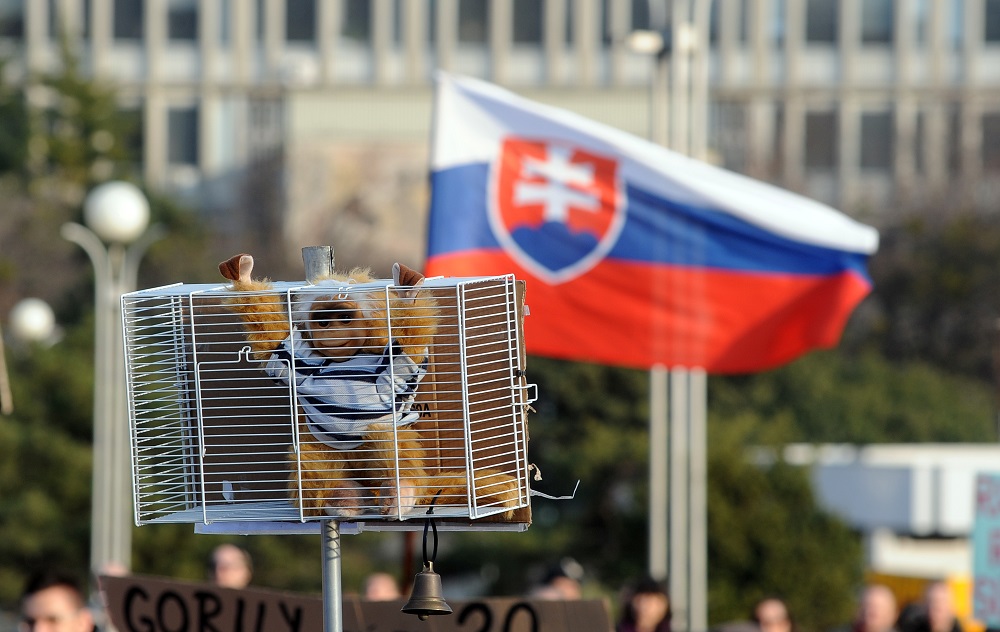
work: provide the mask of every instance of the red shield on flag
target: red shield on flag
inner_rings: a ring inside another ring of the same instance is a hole
[[[619,166],[616,160],[565,142],[530,140],[509,136],[502,142],[500,154],[491,165],[490,222],[497,239],[511,257],[528,271],[550,284],[562,283],[585,273],[597,264],[613,246],[624,224],[625,204],[619,177]]]

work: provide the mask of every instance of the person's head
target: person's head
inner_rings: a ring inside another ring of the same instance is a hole
[[[864,632],[885,632],[892,629],[897,621],[898,613],[896,600],[894,594],[887,586],[880,584],[873,584],[868,586],[863,590],[859,606],[858,620]]]
[[[58,573],[44,573],[33,576],[27,583],[21,595],[21,620],[19,626],[19,632],[92,632],[94,624],[93,615],[87,607],[86,598],[77,580],[71,576]]]
[[[578,600],[582,598],[582,590],[581,581],[583,577],[583,568],[577,561],[571,558],[565,558],[547,570],[540,583],[528,594],[534,599],[567,601]]]
[[[392,575],[382,572],[376,572],[368,576],[365,581],[364,588],[364,598],[373,601],[389,601],[399,599],[401,594],[397,581]]]
[[[766,597],[758,602],[755,606],[752,615],[752,619],[762,632],[791,632],[793,628],[792,620],[787,607],[783,600],[777,597]]]
[[[927,586],[925,597],[929,627],[932,632],[951,632],[955,619],[955,610],[954,595],[950,586],[946,582],[936,581]]]
[[[644,578],[637,583],[632,591],[625,608],[625,618],[634,623],[637,630],[652,630],[670,618],[670,604],[667,592],[662,584],[651,578]]]
[[[218,546],[213,550],[209,564],[209,578],[211,582],[223,588],[243,589],[250,583],[252,576],[252,559],[247,551],[237,546],[230,544],[223,544]]]

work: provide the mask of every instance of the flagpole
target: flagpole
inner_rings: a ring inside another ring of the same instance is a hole
[[[669,531],[668,521],[669,511],[668,503],[669,495],[668,483],[670,479],[669,468],[670,461],[667,449],[669,442],[669,420],[667,391],[669,371],[663,365],[656,365],[650,369],[650,425],[649,437],[650,453],[649,476],[649,515],[648,519],[649,537],[648,570],[650,576],[658,580],[665,580],[669,574],[668,562],[669,556],[667,535]]]
[[[670,461],[668,450],[670,438],[668,400],[669,369],[662,365],[655,365],[650,370],[649,378],[650,390],[650,427],[649,431],[650,451],[649,482],[648,551],[648,572],[651,577],[663,581],[669,577],[669,501]],[[649,137],[651,141],[662,146],[667,146],[669,142],[669,83],[670,54],[664,37],[666,26],[666,6],[651,3],[650,10],[651,25],[659,36],[659,48],[654,53],[649,99]],[[663,344],[664,332],[662,326],[654,334],[654,344]],[[654,296],[660,296],[665,289],[660,282],[653,289]]]
[[[707,376],[702,369],[668,368],[658,365],[650,369],[650,437],[649,574],[656,579],[668,579],[672,610],[672,628],[681,632],[701,632],[707,629]],[[668,33],[667,4],[650,3],[651,26],[664,36],[664,44],[656,57],[650,95],[650,138],[653,142],[704,160],[706,111],[707,107],[705,41],[711,0],[674,0],[669,4],[670,16]],[[676,287],[669,290],[682,293],[681,301],[692,300],[696,287]],[[655,344],[663,344],[666,331],[657,331]],[[655,296],[669,288],[654,288]],[[670,340],[671,344],[685,344],[684,340]]]

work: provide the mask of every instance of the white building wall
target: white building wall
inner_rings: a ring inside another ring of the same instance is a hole
[[[433,70],[440,67],[493,80],[523,92],[550,91],[563,106],[645,135],[647,106],[633,95],[646,91],[651,78],[651,61],[624,49],[624,35],[637,25],[632,16],[635,3],[600,0],[543,0],[541,37],[537,43],[514,41],[515,3],[511,0],[487,2],[490,22],[482,43],[462,39],[463,6],[455,0],[428,3],[379,0],[368,5],[367,37],[348,36],[342,29],[358,23],[341,0],[315,0],[315,39],[304,42],[286,39],[287,0],[196,2],[200,31],[197,39],[170,39],[167,0],[145,0],[143,42],[115,38],[115,0],[91,0],[88,36],[77,41],[84,68],[119,85],[124,96],[142,101],[146,117],[145,173],[150,182],[165,188],[211,181],[243,168],[251,156],[221,145],[248,133],[243,119],[224,116],[220,103],[251,99],[261,89],[281,91],[289,101],[289,112],[310,108],[327,113],[299,120],[289,115],[288,152],[300,136],[333,143],[370,133],[373,140],[412,129],[413,138],[426,138],[426,105],[382,128],[375,114],[353,127],[350,110],[403,111],[417,90],[427,95]],[[981,0],[891,0],[896,22],[891,43],[861,42],[863,0],[838,2],[839,35],[835,43],[808,42],[806,0],[714,0],[717,21],[707,69],[711,100],[745,108],[740,129],[713,131],[745,136],[741,155],[729,155],[716,144],[708,151],[726,164],[752,169],[753,175],[773,180],[875,221],[904,201],[965,198],[987,209],[1000,198],[990,173],[983,173],[983,115],[1000,110],[1000,42],[983,40],[985,2]],[[83,20],[75,2],[28,2],[22,39],[0,41],[0,51],[19,51],[20,66],[7,69],[11,78],[24,78],[26,66],[44,69],[54,64],[57,44],[49,28],[49,7],[70,26]],[[861,138],[858,120],[871,108],[883,108],[890,103],[897,137],[892,164],[874,172],[859,169]],[[810,154],[803,121],[811,110],[832,108],[840,114],[839,159],[831,173],[814,172],[806,165]],[[200,113],[198,161],[178,169],[167,164],[169,106],[195,102]],[[948,111],[953,103],[960,107],[959,165],[948,165]],[[913,161],[919,133],[922,161]],[[916,19],[923,5],[930,14]],[[917,131],[918,114],[925,123]]]

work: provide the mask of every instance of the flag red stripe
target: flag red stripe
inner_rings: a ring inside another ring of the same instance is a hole
[[[835,275],[795,275],[670,266],[607,259],[584,276],[553,287],[537,279],[500,251],[469,251],[432,257],[427,263],[426,275],[475,276],[512,273],[527,282],[527,303],[532,314],[525,321],[526,348],[530,354],[640,368],[660,364],[673,367],[701,367],[711,373],[736,373],[755,372],[781,365],[814,348],[831,348],[838,343],[842,329],[855,306],[871,291],[868,280],[851,270]]]

